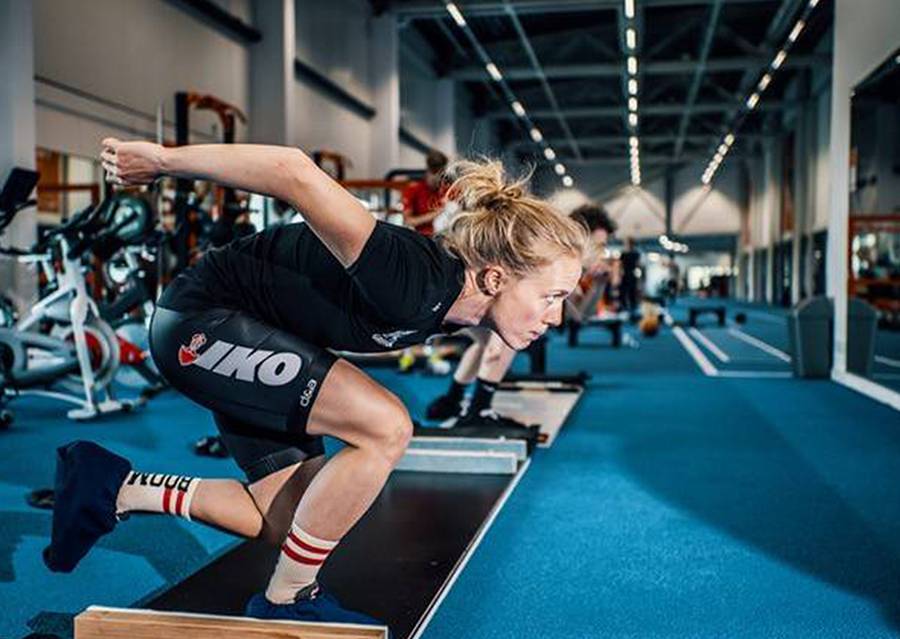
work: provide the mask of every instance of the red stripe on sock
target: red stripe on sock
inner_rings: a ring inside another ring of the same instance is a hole
[[[183,504],[185,499],[186,491],[180,491],[179,489],[175,507],[176,513],[180,516],[184,517],[186,513],[183,512]]]
[[[171,494],[172,490],[169,488],[164,489],[163,504],[164,513],[171,514],[170,504],[171,500]]]
[[[332,551],[329,549],[324,549],[313,546],[303,541],[292,532],[289,532],[288,538],[295,544],[302,549],[315,554],[328,554]]]
[[[307,565],[320,565],[325,562],[326,557],[318,558],[316,559],[305,557],[293,550],[285,543],[282,547],[282,552],[288,556],[291,559],[299,563]]]

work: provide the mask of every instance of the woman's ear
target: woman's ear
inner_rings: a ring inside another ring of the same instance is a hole
[[[476,283],[480,292],[487,296],[492,297],[496,296],[502,289],[506,279],[506,275],[504,271],[501,267],[493,266],[488,266],[479,271],[476,277]]]

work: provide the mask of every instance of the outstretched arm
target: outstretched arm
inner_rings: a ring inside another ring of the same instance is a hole
[[[103,143],[101,158],[109,180],[121,184],[146,184],[164,175],[180,178],[208,180],[239,189],[271,196],[285,201],[301,212],[310,227],[345,267],[354,263],[359,256],[375,225],[375,221],[361,203],[323,171],[298,148],[243,144],[197,145],[169,148],[147,142],[123,142],[109,137]]]

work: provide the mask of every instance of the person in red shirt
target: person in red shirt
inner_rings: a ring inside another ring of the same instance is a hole
[[[434,235],[434,220],[441,212],[447,188],[443,175],[449,159],[441,151],[431,150],[426,157],[426,173],[424,179],[412,183],[402,193],[402,204],[406,225],[427,236]]]

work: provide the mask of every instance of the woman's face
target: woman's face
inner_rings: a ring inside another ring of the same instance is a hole
[[[502,283],[485,317],[484,323],[494,330],[508,346],[516,350],[522,350],[546,331],[549,326],[561,324],[563,300],[573,291],[579,280],[582,268],[579,258],[572,256],[561,256],[550,263],[520,278],[509,278]]]

